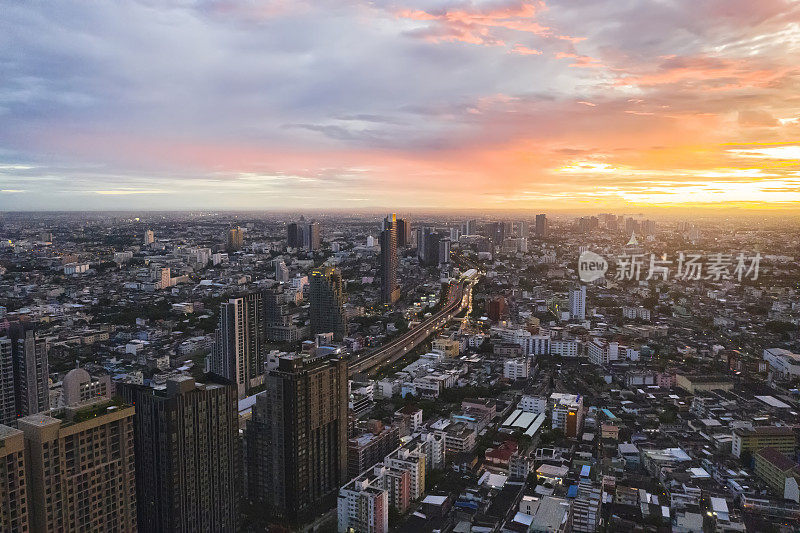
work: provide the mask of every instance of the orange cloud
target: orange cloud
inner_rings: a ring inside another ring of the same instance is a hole
[[[562,35],[554,36],[552,30],[536,21],[536,16],[546,7],[543,1],[520,1],[500,7],[480,7],[432,10],[399,10],[395,12],[397,18],[431,23],[425,28],[408,32],[431,42],[460,42],[494,46],[504,44],[505,40],[498,32],[509,31],[523,32],[545,37],[573,41],[577,38]],[[514,53],[535,54],[534,50],[517,45]]]

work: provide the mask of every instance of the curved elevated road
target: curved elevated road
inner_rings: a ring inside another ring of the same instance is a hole
[[[426,319],[413,328],[372,352],[363,354],[351,359],[348,366],[348,371],[351,376],[358,373],[372,374],[382,366],[393,362],[415,348],[441,327],[454,316],[470,306],[471,298],[472,284],[476,278],[464,279],[452,284],[447,303],[437,313]]]

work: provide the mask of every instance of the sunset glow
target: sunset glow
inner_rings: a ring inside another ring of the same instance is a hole
[[[399,0],[395,2],[234,0],[227,2],[114,2],[4,3],[0,29],[0,209],[224,209],[392,207],[404,208],[568,209],[664,206],[799,208],[800,201],[800,3],[794,0],[626,1],[612,0],[540,1]]]

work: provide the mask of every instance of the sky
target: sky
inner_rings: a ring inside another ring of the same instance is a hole
[[[800,209],[800,0],[550,0],[544,1],[374,0],[76,1],[0,1],[0,210],[183,209],[290,209],[435,208],[556,210],[567,209],[618,210],[686,207]]]

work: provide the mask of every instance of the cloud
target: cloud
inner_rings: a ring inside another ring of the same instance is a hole
[[[322,206],[364,197],[404,204],[479,206],[486,201],[535,204],[533,191],[562,205],[593,199],[620,206],[646,199],[642,187],[664,188],[678,182],[785,180],[800,170],[794,155],[800,94],[800,6],[797,2],[728,0],[639,2],[596,0],[545,3],[519,0],[373,0],[170,2],[155,0],[124,2],[67,0],[56,4],[10,3],[0,18],[0,113],[0,188],[15,193],[13,208],[105,208],[110,206],[170,208],[179,196],[184,207],[284,207],[295,204]],[[11,193],[5,192],[1,208],[9,208]],[[576,172],[553,172],[574,165]]]

